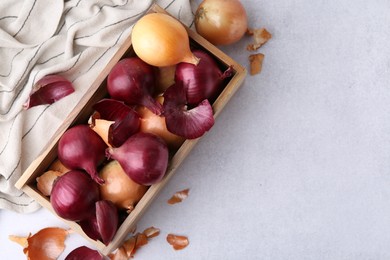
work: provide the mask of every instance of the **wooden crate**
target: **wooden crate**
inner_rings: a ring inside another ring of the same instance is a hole
[[[63,133],[71,126],[82,123],[86,123],[93,111],[92,106],[103,97],[107,97],[106,83],[106,79],[111,69],[118,61],[124,57],[135,56],[134,52],[131,47],[131,37],[129,37],[91,85],[89,89],[73,111],[68,116],[42,153],[36,158],[26,170],[18,181],[15,186],[20,189],[38,202],[43,207],[49,210],[57,216],[50,203],[49,198],[41,194],[36,187],[36,178],[42,174],[57,157],[57,150],[58,142]],[[76,222],[61,219],[67,223],[70,227],[91,242],[102,254],[107,254],[116,249],[123,242],[147,208],[173,175],[182,162],[184,160],[200,138],[196,139],[186,140],[178,150],[169,162],[168,169],[162,181],[149,187],[147,192],[119,228],[115,236],[110,244],[106,246],[101,242],[90,239]],[[217,61],[224,67],[233,66],[234,74],[227,84],[223,91],[213,104],[214,117],[217,118],[219,114],[230,99],[241,85],[246,75],[246,71],[243,67],[195,32],[186,27],[190,38],[190,44],[207,51],[214,56]],[[167,12],[157,5],[153,5],[147,12]]]

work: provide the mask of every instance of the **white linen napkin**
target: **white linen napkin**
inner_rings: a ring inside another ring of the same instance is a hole
[[[28,166],[39,154],[67,116],[86,92],[90,84],[108,62],[128,36],[135,21],[155,2],[190,27],[193,22],[193,17],[190,0],[64,0],[26,0],[22,1],[8,0],[1,0],[0,5],[0,209],[6,209],[24,213],[35,211],[39,206],[35,201],[13,186]],[[42,105],[25,110],[21,107],[27,100],[35,82],[47,74],[59,74],[64,76],[72,82],[75,88],[75,92],[51,105]]]

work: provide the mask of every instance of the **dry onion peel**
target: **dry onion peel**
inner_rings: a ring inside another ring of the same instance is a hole
[[[185,236],[178,235],[172,234],[168,234],[166,238],[167,242],[171,245],[172,245],[175,250],[179,250],[183,249],[188,246],[189,242],[188,238]]]
[[[265,44],[268,40],[272,38],[272,35],[264,28],[256,29],[252,29],[248,28],[247,33],[248,35],[252,35],[254,39],[254,43],[247,45],[247,50],[252,51],[259,49],[261,46]]]
[[[250,73],[251,75],[255,75],[260,73],[262,69],[262,65],[264,58],[264,54],[260,53],[256,53],[258,54],[253,54],[249,56],[250,66]]]
[[[153,227],[146,228],[143,232],[143,234],[145,234],[147,238],[152,238],[158,236],[160,233],[160,229],[156,228],[152,226]]]
[[[132,45],[137,56],[149,64],[160,67],[165,66],[171,66],[183,62],[198,64],[199,60],[190,50],[189,37],[185,27],[177,20],[168,14],[158,13],[151,13],[142,17],[134,26],[132,32]]]
[[[64,251],[65,247],[65,243],[64,242],[67,236],[72,231],[64,229],[55,227],[49,227],[40,230],[35,234],[31,236],[31,232],[27,237],[23,237],[11,235],[9,237],[10,240],[19,244],[23,247],[23,251],[26,256],[31,260],[54,260],[58,258],[60,254]]]
[[[134,256],[137,250],[148,243],[149,239],[157,236],[160,234],[160,230],[154,227],[150,227],[145,229],[142,233],[139,232],[133,235],[125,241],[123,243],[115,252],[110,254],[109,257],[112,260],[116,260],[129,259]]]
[[[183,200],[187,198],[189,193],[189,189],[186,189],[179,191],[174,194],[167,202],[167,203],[172,205],[178,203],[182,202]]]
[[[49,170],[57,171],[63,173],[65,173],[69,171],[70,169],[63,165],[63,163],[58,159],[57,159],[53,161],[50,165],[48,169]]]

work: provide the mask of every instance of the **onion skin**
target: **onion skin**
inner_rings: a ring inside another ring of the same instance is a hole
[[[132,57],[120,60],[112,69],[109,74],[107,80],[107,89],[111,98],[124,102],[129,105],[143,105],[148,107],[156,114],[161,114],[161,105],[155,102],[152,96],[156,83],[156,78],[154,68],[150,65],[146,63],[138,57]]]
[[[101,178],[106,182],[98,188],[100,188],[101,199],[112,201],[115,205],[119,208],[125,209],[130,212],[143,196],[147,192],[148,187],[134,182],[124,171],[120,165],[117,160],[112,160],[101,169],[100,174]]]
[[[224,72],[221,71],[216,62],[211,55],[204,51],[200,50],[194,50],[193,53],[199,57],[200,61],[198,65],[194,65],[186,63],[181,63],[177,65],[175,73],[175,82],[183,84],[186,89],[187,104],[195,105],[201,102],[205,99],[214,100],[222,90],[224,80],[233,74],[233,70],[231,66]]]
[[[95,213],[95,203],[99,198],[99,189],[97,184],[84,172],[77,170],[72,170],[57,178],[52,189],[50,200],[52,206],[57,215],[67,220],[78,221],[86,219],[94,215]]]
[[[167,168],[169,155],[168,148],[163,139],[153,134],[147,133],[137,133],[129,138],[123,145],[117,148],[108,148],[106,151],[106,156],[110,159],[114,159],[118,161],[128,176],[135,182],[142,185],[151,185],[160,181],[163,177]]]
[[[158,13],[151,13],[142,17],[134,26],[132,32],[132,45],[136,55],[149,64],[159,67],[175,65],[180,62],[188,62],[196,65],[200,60],[191,52],[189,42],[189,36],[184,26],[177,20],[168,14]]]
[[[202,136],[207,131],[209,131],[214,124],[214,116],[212,107],[207,98],[191,109],[187,110],[186,90],[184,86],[178,82],[166,90],[164,94],[164,113],[167,129],[173,133],[187,139],[194,139]]]
[[[87,125],[77,125],[68,129],[59,140],[58,149],[58,156],[61,162],[68,168],[73,170],[80,169],[85,170],[97,183],[101,184],[105,182],[98,176],[98,173],[96,167],[105,160],[105,150],[107,146],[103,139]]]
[[[102,240],[105,245],[108,245],[112,240],[116,233],[118,226],[118,211],[114,204],[110,201],[106,200],[101,200],[97,202],[96,203],[96,216],[97,224]]]
[[[63,77],[58,75],[46,75],[35,83],[33,90],[27,102],[23,105],[24,109],[28,109],[32,107],[44,104],[51,104],[69,95],[75,91],[74,87],[70,81]]]
[[[101,240],[101,235],[99,231],[98,222],[97,224],[96,213],[95,215],[87,219],[80,221],[79,224],[82,229],[86,235],[90,238],[94,240]]]
[[[232,44],[240,40],[246,32],[248,25],[246,10],[239,0],[205,0],[199,5],[195,15],[195,26],[198,33],[214,45],[227,45]]]
[[[138,131],[140,124],[139,115],[131,108],[122,102],[117,100],[111,99],[102,99],[93,106],[93,107],[99,114],[103,119],[113,121],[116,123],[110,125],[107,138],[110,145],[111,146],[117,147],[123,144],[125,140]]]

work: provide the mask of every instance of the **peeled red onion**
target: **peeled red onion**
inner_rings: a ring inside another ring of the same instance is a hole
[[[156,83],[156,79],[154,69],[154,67],[146,63],[138,57],[132,57],[120,60],[112,69],[107,78],[107,89],[110,96],[114,99],[123,101],[129,105],[142,105],[147,107],[156,114],[161,114],[162,106],[157,102],[152,97]]]
[[[224,72],[221,71],[213,57],[206,52],[201,50],[194,50],[193,53],[200,58],[200,62],[196,65],[185,63],[179,63],[176,67],[175,78],[175,82],[183,84],[186,88],[187,102],[189,104],[197,104],[205,99],[209,99],[211,101],[218,96],[222,89],[224,80],[232,75],[233,71],[232,67],[230,67]]]
[[[89,218],[95,214],[95,203],[99,198],[99,189],[97,184],[85,173],[79,170],[72,170],[57,178],[52,189],[50,200],[52,206],[57,215],[67,220],[78,221]]]
[[[58,156],[60,160],[66,167],[74,170],[77,169],[84,169],[97,183],[101,184],[105,182],[98,176],[97,167],[99,164],[105,160],[105,149],[108,147],[101,137],[87,125],[77,125],[68,129],[59,140],[58,149]]]
[[[118,161],[127,175],[135,182],[142,185],[151,185],[161,180],[165,173],[167,168],[169,155],[167,146],[163,139],[151,133],[137,133],[129,138],[123,145],[117,148],[107,148],[106,155],[109,159],[111,158]]]

